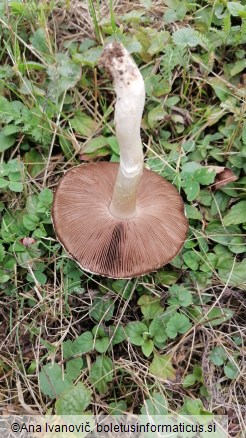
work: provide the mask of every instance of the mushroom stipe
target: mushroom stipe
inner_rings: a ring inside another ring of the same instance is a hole
[[[83,270],[114,278],[130,278],[146,274],[159,268],[171,261],[182,248],[187,232],[187,220],[183,213],[183,201],[175,187],[159,175],[152,171],[144,169],[140,183],[135,217],[123,220],[115,218],[109,211],[109,207],[119,166],[117,163],[100,162],[80,165],[67,171],[59,183],[54,198],[52,212],[54,227],[58,238],[69,254],[79,265]]]

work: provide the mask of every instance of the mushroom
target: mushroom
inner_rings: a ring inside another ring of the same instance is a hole
[[[145,99],[145,90],[143,78],[137,66],[127,51],[121,43],[115,42],[106,45],[99,63],[112,74],[117,98],[115,108],[115,123],[116,135],[120,148],[120,163],[102,162],[83,164],[68,170],[59,182],[54,197],[52,212],[53,223],[57,237],[68,253],[83,270],[113,278],[130,278],[149,273],[156,270],[169,262],[178,254],[182,247],[187,234],[188,224],[184,212],[183,201],[176,188],[162,177],[154,172],[143,168],[143,150],[140,134],[141,121]]]

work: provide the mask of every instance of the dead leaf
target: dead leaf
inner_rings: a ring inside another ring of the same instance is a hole
[[[216,175],[215,181],[212,188],[215,190],[217,190],[231,182],[236,181],[238,178],[238,176],[233,173],[231,169],[227,168],[223,168],[225,169],[221,171]]]

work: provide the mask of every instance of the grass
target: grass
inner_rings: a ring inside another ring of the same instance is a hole
[[[125,1],[114,3],[54,1],[50,2],[0,2],[0,23],[2,35],[0,78],[1,167],[0,186],[2,193],[0,207],[2,224],[0,234],[0,413],[64,413],[64,403],[81,391],[89,403],[78,403],[77,411],[142,413],[146,407],[190,414],[214,413],[228,415],[230,436],[241,437],[245,432],[245,270],[246,180],[245,59],[245,2],[208,2],[142,1],[135,4]],[[53,192],[59,179],[68,168],[84,161],[119,160],[117,141],[114,136],[112,83],[97,66],[103,43],[113,39],[121,40],[136,59],[145,80],[147,95],[142,130],[146,166],[175,184],[183,197],[190,228],[184,248],[174,261],[159,271],[134,280],[112,280],[81,272],[62,249],[54,234],[50,216]],[[230,169],[227,183],[218,187],[218,176],[224,168]]]

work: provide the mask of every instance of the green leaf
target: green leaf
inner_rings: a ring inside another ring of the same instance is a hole
[[[95,345],[95,349],[100,353],[105,353],[107,350],[108,349],[110,340],[109,337],[105,336],[104,337],[97,339],[96,338]]]
[[[109,357],[105,356],[99,356],[93,364],[92,364],[90,372],[90,380],[91,382],[99,392],[101,394],[105,393],[108,389],[108,383],[112,381],[113,377],[113,363],[111,359]]]
[[[246,259],[244,259],[240,262],[236,262],[234,263],[232,259],[230,268],[228,269],[224,268],[226,269],[221,268],[218,270],[219,276],[223,282],[228,284],[229,285],[244,285],[245,283],[246,262]]]
[[[156,353],[154,353],[154,357],[149,367],[149,372],[157,377],[159,377],[166,380],[174,380],[175,378],[175,371],[172,365],[171,360],[171,356],[169,355],[160,355]]]
[[[229,226],[223,227],[220,222],[216,221],[211,221],[206,228],[206,233],[209,238],[214,241],[223,245],[228,246],[231,242],[233,238],[237,235],[241,233],[240,228],[233,225]]]
[[[153,338],[154,342],[162,343],[166,341],[168,337],[167,338],[166,329],[166,320],[165,316],[160,316],[153,319],[149,327],[149,331]]]
[[[156,415],[167,415],[168,413],[168,404],[166,399],[164,395],[160,393],[156,392],[154,392],[151,396],[151,398],[145,400],[144,406],[141,409],[141,414],[144,415],[151,415],[149,416]]]
[[[12,180],[9,184],[9,186],[8,186],[10,190],[14,191],[12,192],[18,192],[16,193],[22,192],[24,187],[23,188],[23,184],[19,182],[12,182]]]
[[[191,292],[181,285],[174,285],[169,288],[169,292],[170,296],[167,301],[170,304],[183,307],[187,307],[193,304],[193,300]]]
[[[39,224],[39,220],[38,216],[37,216],[33,214],[27,214],[23,216],[23,224],[26,229],[32,231],[36,229],[38,222]]]
[[[102,47],[93,47],[86,51],[81,54],[80,53],[76,53],[73,58],[76,62],[77,61],[83,65],[93,67],[97,64],[102,53]]]
[[[170,319],[167,324],[166,331],[166,332],[171,339],[174,339],[178,334],[179,333],[183,334],[187,332],[191,327],[191,324],[188,318],[184,315],[179,313],[175,313]]]
[[[183,180],[182,185],[187,196],[187,200],[189,201],[193,201],[199,194],[200,190],[200,186],[198,182],[191,179],[188,179],[184,181]]]
[[[194,385],[196,382],[196,376],[193,374],[188,374],[184,379],[182,385],[185,388],[187,388]]]
[[[225,216],[223,219],[224,225],[226,226],[231,225],[235,225],[243,223],[246,223],[246,201],[241,201],[231,207],[230,211]]]
[[[44,395],[48,396],[52,399],[56,398],[60,396],[62,392],[65,392],[72,387],[72,380],[64,373],[63,375],[61,367],[55,363],[53,364],[48,364],[43,366],[39,375],[40,388]]]
[[[199,37],[196,34],[195,30],[191,28],[183,28],[178,30],[173,33],[173,40],[176,45],[180,45],[184,46],[195,47],[199,44],[201,43],[201,41]]]
[[[110,340],[113,335],[112,344],[113,345],[115,345],[121,343],[126,337],[125,333],[122,327],[120,326],[116,327],[114,326],[110,326],[109,328],[109,332]]]
[[[187,218],[191,219],[200,220],[201,222],[202,218],[202,215],[200,211],[195,207],[191,205],[187,204],[185,204],[185,213]]]
[[[144,355],[147,357],[149,357],[153,351],[154,347],[153,341],[150,339],[146,339],[148,340],[145,340],[141,347]]]
[[[95,132],[97,128],[97,122],[90,117],[85,113],[78,110],[75,114],[74,118],[70,119],[70,123],[73,129],[77,132],[84,137],[91,137]]]
[[[156,284],[169,285],[176,283],[179,277],[179,273],[175,271],[171,271],[165,270],[167,271],[158,271],[155,276],[155,280]]]
[[[236,364],[230,361],[228,361],[226,365],[224,367],[224,372],[227,378],[228,377],[230,379],[234,379],[238,376],[239,372],[239,369]]]
[[[75,380],[77,379],[81,372],[83,365],[83,360],[79,357],[77,358],[76,358],[69,360],[66,366],[66,373],[69,378],[74,381]]]
[[[158,297],[154,297],[147,295],[143,295],[139,298],[138,303],[138,305],[140,305],[142,313],[146,319],[152,319],[159,315],[163,313],[163,308],[160,303],[160,298]]]
[[[3,152],[13,146],[16,140],[15,136],[8,135],[8,136],[6,135],[2,132],[0,132],[0,153]]]
[[[92,351],[93,349],[93,336],[91,332],[90,331],[86,331],[77,338],[73,343],[73,350],[74,354],[84,354]]]
[[[241,3],[235,2],[228,2],[227,4],[227,8],[231,15],[235,17],[240,16],[240,13],[245,11],[246,9]]]
[[[194,179],[199,183],[203,185],[208,185],[214,182],[214,180],[216,173],[215,171],[212,171],[208,168],[199,168],[201,169],[197,169],[194,173]]]
[[[77,385],[68,390],[56,401],[55,406],[57,415],[81,415],[85,410],[91,402],[91,391],[85,387],[84,383],[78,383]]]
[[[96,297],[93,301],[92,309],[90,311],[90,317],[94,319],[94,320],[98,322],[102,320],[107,321],[108,321],[113,317],[114,309],[114,303],[111,299],[107,300],[106,301],[104,297]]]
[[[200,399],[196,400],[186,397],[183,405],[179,412],[179,414],[184,415],[203,415],[208,413],[208,412],[207,410],[206,412]]]
[[[148,332],[148,328],[147,327],[144,323],[136,321],[137,322],[132,322],[128,323],[125,329],[127,336],[132,344],[139,346],[142,346],[144,342],[143,334],[144,332]]]
[[[226,309],[222,309],[215,307],[209,311],[206,318],[209,320],[210,320],[209,323],[204,324],[207,326],[211,325],[212,326],[220,325],[224,323],[226,321],[232,318],[234,313],[232,310],[225,308]]]
[[[148,48],[148,53],[152,55],[152,56],[162,51],[165,45],[168,41],[170,35],[169,32],[165,31],[159,31],[155,33],[155,34],[151,39],[151,43],[149,49]]]
[[[49,54],[48,44],[47,44],[45,31],[41,28],[38,28],[31,37],[30,40],[33,46],[38,52],[42,52],[46,54]]]
[[[197,253],[193,251],[186,251],[183,255],[184,262],[185,262],[188,267],[194,271],[197,271],[199,266],[200,259]]]
[[[112,415],[117,416],[115,415],[120,415],[124,414],[127,410],[127,404],[125,400],[121,400],[118,402],[112,402],[108,404],[109,414]]]
[[[6,274],[3,270],[0,270],[0,284],[6,283],[10,278],[10,276]]]
[[[9,183],[9,181],[3,178],[0,178],[0,189],[7,187]]]
[[[161,105],[158,106],[149,111],[148,116],[148,122],[151,129],[152,127],[152,129],[157,125],[159,121],[163,120],[167,113],[163,108]]]
[[[227,354],[224,348],[219,346],[212,349],[209,355],[209,358],[214,365],[219,366],[223,365],[225,361],[227,358]]]

